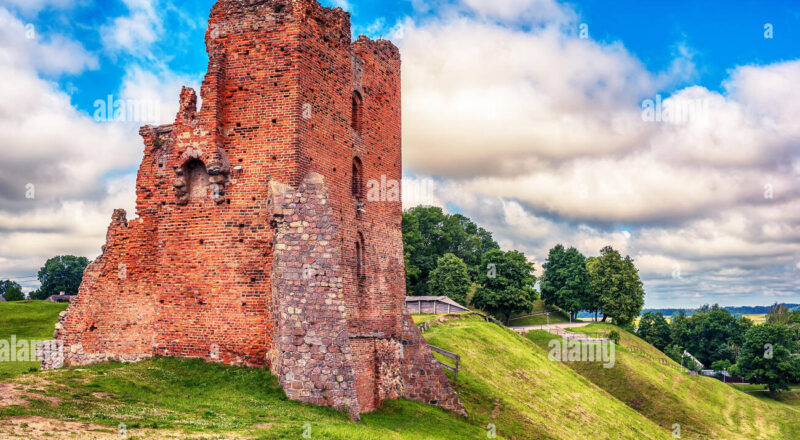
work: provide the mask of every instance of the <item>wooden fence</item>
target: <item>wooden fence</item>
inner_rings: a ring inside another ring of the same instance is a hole
[[[430,345],[431,350],[444,356],[455,360],[455,366],[452,366],[446,363],[437,360],[441,367],[450,371],[454,373],[454,381],[457,380],[460,363],[460,355],[456,354],[440,348]]]

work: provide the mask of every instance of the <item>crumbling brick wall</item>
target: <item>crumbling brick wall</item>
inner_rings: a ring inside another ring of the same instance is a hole
[[[323,8],[314,0],[218,0],[212,9],[206,39],[210,67],[201,87],[202,109],[193,89],[183,88],[174,124],[140,129],[145,148],[136,186],[138,218],[128,221],[124,212],[115,211],[102,255],[87,269],[78,297],[60,320],[55,336],[66,348],[65,365],[80,365],[111,359],[134,361],[156,355],[194,357],[229,364],[272,368],[290,398],[340,408],[354,415],[376,409],[384,399],[404,396],[463,412],[463,407],[404,310],[405,284],[401,224],[401,145],[400,52],[391,42],[360,37],[351,43],[349,15],[340,9]],[[309,277],[307,269],[324,274]]]

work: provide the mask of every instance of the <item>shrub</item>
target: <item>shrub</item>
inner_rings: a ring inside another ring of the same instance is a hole
[[[615,330],[613,330],[609,333],[608,338],[613,342],[618,345],[620,341],[621,337],[619,332]]]

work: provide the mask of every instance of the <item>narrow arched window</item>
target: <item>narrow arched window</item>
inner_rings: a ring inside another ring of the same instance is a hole
[[[365,245],[363,235],[359,232],[355,246],[356,251],[355,272],[359,292],[363,292],[366,278],[365,265]]]
[[[351,126],[357,133],[361,132],[362,125],[363,107],[363,99],[361,95],[358,91],[354,91],[352,97],[352,101]]]
[[[351,183],[351,190],[354,197],[360,202],[363,198],[363,192],[364,194],[363,185],[363,167],[362,163],[358,157],[354,157],[353,161]]]

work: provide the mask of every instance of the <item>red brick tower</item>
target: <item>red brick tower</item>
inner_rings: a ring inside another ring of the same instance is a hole
[[[102,254],[86,271],[78,297],[61,317],[54,337],[65,345],[64,365],[81,365],[107,360],[137,361],[156,355],[194,357],[235,365],[270,366],[290,398],[346,410],[353,416],[376,409],[385,398],[407,397],[463,413],[465,409],[404,309],[405,286],[399,184],[401,177],[400,55],[392,42],[361,37],[351,44],[349,14],[339,9],[322,8],[315,0],[219,0],[212,9],[206,40],[210,62],[201,92],[203,108],[198,111],[195,91],[183,88],[175,124],[141,129],[146,149],[137,180],[137,219],[129,221],[121,210],[114,213]]]

